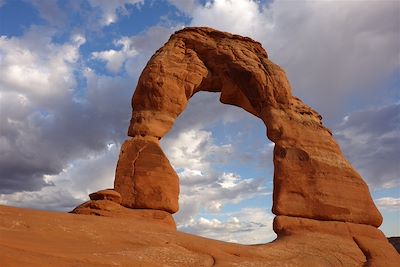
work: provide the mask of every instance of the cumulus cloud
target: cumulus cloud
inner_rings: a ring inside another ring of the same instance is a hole
[[[176,138],[167,138],[162,142],[166,148],[166,152],[171,160],[174,167],[179,170],[180,169],[186,170],[184,178],[192,175],[197,176],[202,176],[202,171],[210,169],[210,156],[217,157],[214,162],[223,160],[221,154],[229,155],[232,151],[231,145],[227,144],[220,146],[214,145],[212,138],[212,134],[213,133],[201,130],[189,130],[184,132],[180,132]]]
[[[35,209],[46,210],[58,210],[68,211],[72,210],[72,207],[76,206],[81,203],[83,203],[81,199],[74,198],[71,193],[66,190],[61,188],[49,187],[45,187],[38,191],[26,192],[16,192],[10,195],[0,194],[0,204],[4,205],[20,207]]]
[[[110,71],[115,73],[119,72],[122,66],[126,60],[137,55],[138,53],[132,45],[131,40],[126,37],[121,38],[121,39],[114,41],[114,45],[123,47],[119,51],[112,49],[104,51],[96,52],[92,52],[92,59],[98,59],[106,62],[106,68]]]
[[[243,165],[247,169],[251,168],[259,170],[269,175],[272,173],[273,167],[272,157],[273,145],[266,137],[266,128],[262,121],[258,118],[238,107],[222,104],[219,101],[219,93],[200,92],[193,96],[190,100],[186,109],[177,119],[171,132],[162,140],[162,144],[166,144],[165,149],[169,157],[176,158],[175,162],[177,170],[187,165],[193,170],[195,164],[208,162],[199,159],[203,155],[213,155],[217,157],[214,161],[220,164],[225,164],[229,162],[236,162],[236,166]],[[219,143],[217,147],[208,146],[200,145],[209,149],[206,153],[200,155],[195,145],[201,142]],[[200,179],[200,173],[191,174],[192,179]],[[183,149],[182,145],[187,144],[194,147]],[[187,141],[194,138],[193,142],[180,142],[183,140]],[[186,177],[186,171],[181,174]],[[192,159],[192,155],[197,157]]]
[[[208,1],[203,5],[198,5],[193,10],[191,14],[192,20],[190,25],[197,26],[210,26],[223,31],[231,32],[248,36],[258,40],[263,37],[270,24],[265,15],[256,1],[240,0],[236,1],[224,0],[216,0],[214,1]]]
[[[400,210],[400,198],[387,197],[383,197],[383,198],[376,199],[375,201],[378,206],[379,207],[383,209],[391,209]]]
[[[33,27],[21,37],[11,37],[1,36],[0,41],[0,67],[3,71],[0,77],[0,119],[1,123],[0,136],[1,155],[0,159],[1,193],[10,194],[17,191],[36,191],[43,187],[52,185],[51,181],[44,180],[44,175],[55,175],[61,172],[70,162],[104,149],[109,142],[118,143],[124,134],[129,120],[129,99],[132,93],[131,86],[135,81],[124,78],[113,79],[85,71],[82,78],[86,80],[86,88],[78,88],[78,78],[75,73],[81,66],[80,46],[86,41],[83,35],[74,35],[64,43],[53,43],[53,31],[47,28]]]
[[[180,177],[181,192],[180,193],[180,211],[174,216],[179,227],[183,227],[185,231],[194,232],[196,226],[186,222],[195,220],[201,212],[219,213],[223,212],[224,206],[230,204],[237,204],[244,200],[265,196],[271,194],[266,185],[266,179],[258,178],[258,179],[243,177],[235,173],[229,172],[219,171],[226,161],[228,161],[233,147],[229,144],[224,144],[216,145],[211,133],[204,130],[188,130],[180,133],[172,138],[167,136],[162,145],[169,159]]]
[[[107,162],[101,156],[111,143],[119,150],[119,143],[125,138],[130,116],[130,100],[137,77],[148,58],[168,37],[171,29],[162,27],[154,27],[143,33],[132,37],[120,37],[115,43],[118,47],[117,52],[123,54],[127,72],[134,75],[109,76],[99,74],[94,70],[86,66],[86,62],[79,48],[87,41],[84,35],[74,34],[63,43],[53,41],[56,30],[46,27],[33,26],[20,37],[11,37],[1,36],[0,41],[0,66],[3,72],[0,78],[0,121],[2,126],[0,130],[0,186],[1,202],[11,205],[48,209],[64,209],[73,207],[77,201],[86,199],[88,194],[103,187],[95,185],[105,185],[102,181],[107,180],[108,187],[112,186],[117,155],[107,156]],[[58,195],[65,196],[65,201],[61,201]],[[45,206],[45,200],[52,203]],[[136,51],[141,55],[135,56]]]
[[[100,24],[103,26],[107,26],[117,21],[119,15],[128,15],[127,5],[134,5],[143,4],[144,0],[93,0],[89,0],[89,4],[93,7],[99,9],[101,13],[99,20]]]
[[[9,194],[0,194],[0,204],[38,209],[70,211],[75,207],[88,199],[88,194],[105,188],[112,188],[114,175],[115,163],[117,159],[120,145],[111,143],[107,147],[107,148],[93,155],[76,160],[72,163],[69,163],[60,173],[53,175],[44,175],[43,178],[49,185],[38,190],[28,192],[26,191],[20,191]]]
[[[45,27],[33,26],[20,37],[0,37],[0,67],[2,71],[0,78],[0,121],[2,126],[0,130],[0,194],[7,194],[2,196],[4,202],[7,199],[16,205],[23,205],[22,196],[13,195],[14,192],[24,191],[27,195],[31,194],[30,205],[35,206],[34,198],[38,200],[37,206],[41,206],[39,197],[45,195],[49,197],[51,193],[57,194],[59,188],[53,179],[46,178],[60,175],[69,179],[73,176],[66,177],[62,170],[68,169],[68,173],[72,173],[84,183],[87,174],[81,165],[71,164],[100,153],[111,143],[118,144],[125,138],[130,115],[130,98],[138,75],[130,76],[115,76],[99,75],[96,71],[85,66],[85,61],[80,52],[80,47],[87,41],[84,35],[74,34],[63,43],[53,41],[55,30]],[[122,37],[115,43],[121,46],[121,54],[133,56],[127,60],[144,65],[147,59],[144,55],[150,57],[155,46],[160,46],[169,33],[162,27],[156,27],[140,35],[133,37]],[[106,165],[111,170],[109,179],[113,180],[116,158],[115,163]],[[134,57],[134,51],[140,51],[142,56],[138,59]],[[130,72],[141,72],[136,68]],[[60,202],[60,208],[65,207]]]
[[[219,216],[224,218],[223,219],[213,218],[208,218],[200,217],[197,219],[192,218],[186,223],[180,226],[178,230],[189,231],[192,233],[206,237],[231,242],[246,244],[256,244],[265,243],[273,240],[276,236],[272,229],[272,225],[274,216],[264,209],[258,208],[244,208],[235,212],[222,214]]]
[[[400,184],[400,167],[398,163],[400,147],[400,104],[394,104],[383,107],[355,112],[345,117],[344,121],[335,129],[335,136],[338,140],[346,156],[355,167],[368,182],[375,187],[389,188],[398,187]]]
[[[270,51],[271,58],[284,67],[294,87],[294,93],[305,99],[319,111],[329,120],[337,119],[344,114],[340,111],[347,108],[357,99],[365,106],[375,102],[378,98],[384,101],[391,97],[390,92],[384,90],[384,82],[399,72],[400,49],[396,42],[400,39],[398,8],[400,3],[393,1],[371,1],[366,4],[362,1],[317,1],[297,2],[275,1],[266,12],[272,12],[273,29],[261,40]]]
[[[167,41],[169,37],[178,27],[172,27],[172,28],[160,26],[154,26],[139,34],[129,37],[125,36],[113,42],[116,49],[112,49],[92,52],[91,57],[92,59],[105,61],[107,70],[115,74],[121,71],[122,67],[131,77],[138,77],[147,62],[155,51],[163,45]]]
[[[2,70],[2,74],[0,78],[2,92],[12,92],[24,95],[31,102],[44,104],[42,100],[58,99],[67,95],[73,89],[76,84],[73,73],[73,71],[79,58],[79,48],[85,41],[84,37],[73,36],[73,42],[67,43],[61,45],[50,42],[55,32],[48,28],[34,26],[21,37],[14,37],[0,36],[0,52],[1,58],[0,65]]]
[[[79,57],[78,49],[82,42],[59,45],[50,43],[51,32],[39,27],[32,27],[30,31],[20,38],[15,37],[9,38],[5,36],[0,36],[0,67],[3,73],[0,77],[1,135],[0,143],[2,156],[0,161],[2,192],[6,192],[21,189],[34,189],[45,184],[40,177],[42,173],[52,173],[61,167],[57,157],[51,159],[55,152],[41,155],[41,149],[49,148],[44,133],[47,129],[43,128],[44,124],[51,124],[55,119],[52,113],[58,102],[69,95],[76,82],[73,75],[73,69]],[[43,31],[40,37],[34,37],[39,31]],[[50,159],[53,164],[48,164]]]

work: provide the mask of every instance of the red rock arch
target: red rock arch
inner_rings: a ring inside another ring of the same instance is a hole
[[[133,208],[161,209],[173,213],[178,210],[179,183],[178,178],[161,149],[158,142],[172,127],[176,119],[185,108],[191,96],[200,91],[221,92],[220,102],[240,107],[261,119],[266,125],[268,138],[275,143],[274,156],[274,178],[273,211],[276,215],[283,215],[323,220],[344,221],[379,226],[383,220],[371,198],[367,185],[343,156],[330,131],[323,126],[320,115],[291,94],[291,88],[284,71],[277,65],[271,62],[261,44],[248,38],[221,32],[208,28],[187,28],[173,34],[168,42],[154,54],[141,74],[132,101],[133,113],[128,133],[132,138],[124,143],[116,172],[115,189],[121,193],[123,205]]]

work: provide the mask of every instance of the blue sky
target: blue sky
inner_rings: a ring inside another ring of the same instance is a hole
[[[286,70],[295,95],[314,108],[324,117],[324,122],[333,132],[346,156],[368,183],[373,197],[384,217],[384,223],[381,228],[387,236],[400,235],[400,92],[400,47],[400,3],[396,1],[278,1],[218,0],[212,1],[182,0],[82,0],[78,1],[36,0],[0,0],[0,204],[41,209],[66,211],[88,199],[88,194],[100,189],[112,187],[116,163],[121,143],[125,139],[130,116],[130,101],[139,75],[151,55],[168,40],[170,34],[186,26],[208,26],[250,37],[261,42],[272,60]],[[271,195],[273,184],[272,144],[266,139],[264,126],[258,119],[235,107],[219,104],[218,95],[211,93],[200,93],[195,96],[172,130],[162,142],[163,148],[179,175],[181,183],[180,210],[175,216],[179,229],[208,237],[244,243],[258,243],[272,240],[275,236],[272,230]]]

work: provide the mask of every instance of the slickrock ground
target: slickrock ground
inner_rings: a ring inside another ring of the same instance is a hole
[[[323,125],[321,116],[293,95],[285,73],[279,66],[270,61],[261,44],[248,38],[205,28],[186,28],[172,35],[169,41],[153,55],[140,76],[132,101],[132,117],[128,133],[130,137],[122,146],[116,170],[114,188],[90,194],[91,200],[74,209],[74,214],[53,213],[0,207],[0,266],[247,266],[372,266],[381,267],[400,266],[400,256],[378,228],[382,222],[382,218],[371,198],[368,186],[345,158],[329,130]],[[199,91],[220,92],[220,102],[240,107],[259,118],[267,129],[267,137],[274,142],[274,186],[272,211],[275,215],[274,230],[278,236],[277,240],[267,245],[246,246],[215,241],[177,232],[171,214],[178,211],[179,179],[158,142],[171,129],[176,119],[184,110],[190,98]]]
[[[123,217],[110,217],[70,214],[55,212],[40,211],[0,206],[0,267],[40,267],[55,266],[59,267],[124,266],[163,267],[172,266],[247,266],[316,266],[371,266],[364,263],[368,260],[350,236],[359,230],[351,224],[338,223],[332,228],[327,221],[325,232],[313,231],[319,222],[309,219],[301,231],[294,229],[292,234],[282,235],[278,240],[266,245],[247,246],[217,241],[182,233],[175,230],[174,226],[166,223],[159,216],[148,216],[151,211],[130,209],[125,212],[131,215]],[[386,261],[374,266],[399,266],[397,262]],[[392,257],[394,251],[383,251],[384,255]],[[377,239],[374,246],[379,247],[381,241]],[[369,226],[362,230],[368,232]]]

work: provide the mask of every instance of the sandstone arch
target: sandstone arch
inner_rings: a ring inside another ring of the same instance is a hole
[[[132,138],[124,143],[116,171],[115,188],[122,196],[122,204],[131,208],[161,209],[174,214],[178,209],[179,180],[159,146],[158,142],[171,128],[174,122],[184,109],[191,96],[200,91],[221,92],[220,102],[240,107],[261,119],[266,125],[268,138],[275,143],[274,156],[274,179],[273,212],[277,215],[283,215],[322,220],[344,221],[379,226],[383,220],[371,198],[367,185],[344,157],[328,129],[323,126],[320,115],[291,94],[291,88],[284,71],[277,65],[271,62],[261,44],[248,38],[221,32],[206,28],[187,28],[173,34],[168,42],[154,54],[142,73],[132,100],[133,113],[128,133]]]

